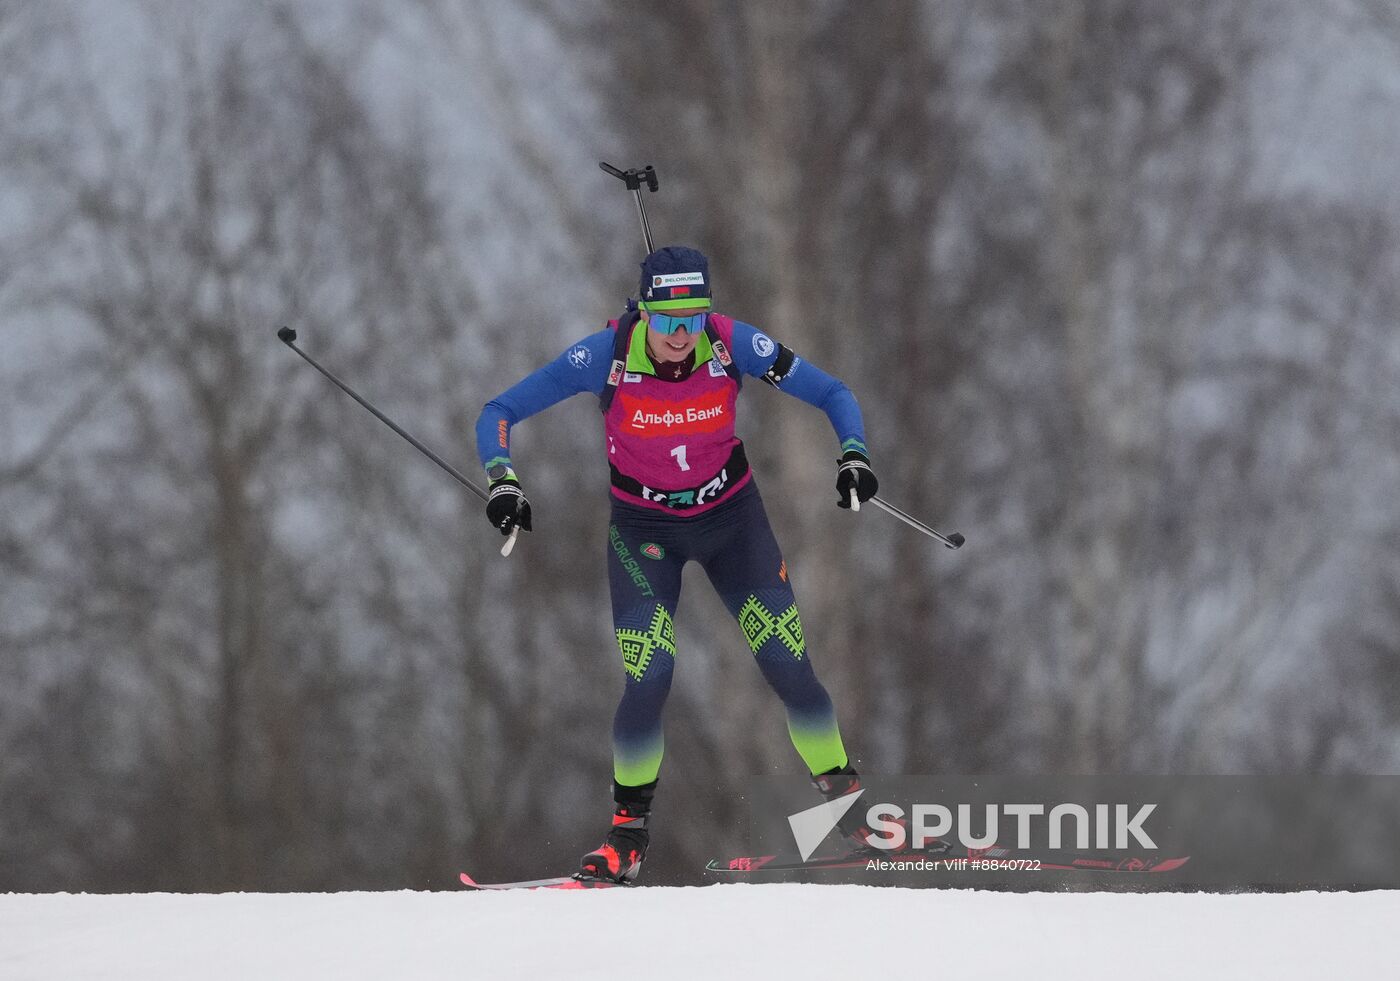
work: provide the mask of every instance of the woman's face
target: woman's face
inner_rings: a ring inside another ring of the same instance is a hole
[[[682,326],[670,334],[662,333],[651,326],[651,314],[642,310],[641,315],[648,326],[647,342],[649,351],[656,360],[664,362],[678,362],[690,358],[701,334],[701,330],[692,333]],[[687,317],[706,312],[707,308],[703,306],[665,311],[670,317]]]

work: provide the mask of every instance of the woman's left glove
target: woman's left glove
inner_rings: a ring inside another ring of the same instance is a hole
[[[511,476],[493,479],[488,486],[489,494],[486,509],[488,521],[504,535],[510,535],[517,527],[527,532],[531,531],[531,508],[518,481],[512,472]]]
[[[838,463],[838,472],[836,485],[838,496],[837,506],[848,509],[851,507],[851,492],[853,489],[858,502],[864,503],[876,495],[878,488],[878,481],[871,468],[869,458],[864,454],[855,450],[847,450]]]

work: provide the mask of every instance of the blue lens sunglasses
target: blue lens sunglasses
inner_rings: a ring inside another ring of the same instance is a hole
[[[678,300],[662,301],[654,305],[641,304],[648,314],[650,328],[667,337],[683,328],[691,335],[703,332],[709,311],[678,317],[659,311],[656,307],[664,304],[676,307],[702,305],[709,306],[708,298],[684,302]]]
[[[666,314],[649,312],[649,327],[663,335],[671,335],[684,327],[689,334],[695,334],[703,332],[708,313],[700,313],[692,315],[679,317]]]

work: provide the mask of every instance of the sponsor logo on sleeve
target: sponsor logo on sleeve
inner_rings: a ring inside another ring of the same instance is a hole
[[[759,331],[754,336],[752,342],[755,353],[761,357],[767,357],[772,354],[776,349],[775,343],[769,337]]]
[[[568,352],[568,361],[576,368],[581,369],[591,365],[592,359],[592,353],[588,348],[582,345],[577,345]]]

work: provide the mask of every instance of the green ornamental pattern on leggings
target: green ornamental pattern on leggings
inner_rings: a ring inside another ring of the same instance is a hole
[[[616,628],[617,641],[623,657],[624,667],[628,674],[638,682],[642,679],[657,648],[675,657],[676,652],[673,620],[667,609],[658,604],[653,615],[649,629],[644,631],[627,628]]]
[[[803,631],[796,605],[790,606],[780,614],[774,615],[752,593],[738,612],[738,621],[755,656],[765,643],[776,634],[794,658],[800,660],[805,652]]]

